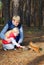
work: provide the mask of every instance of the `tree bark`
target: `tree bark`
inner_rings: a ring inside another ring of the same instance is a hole
[[[18,15],[18,10],[19,4],[19,0],[13,0],[13,16],[16,15]]]
[[[5,19],[5,24],[7,20],[8,21],[10,17],[10,0],[2,0],[3,4],[3,16]]]
[[[42,0],[39,0],[39,29],[41,29],[43,22],[42,11]]]
[[[34,27],[36,27],[36,0],[34,0],[34,16],[33,14],[34,22]]]
[[[27,1],[26,8],[26,22],[29,27],[30,27],[30,22],[31,10],[31,0],[27,0],[26,3]]]

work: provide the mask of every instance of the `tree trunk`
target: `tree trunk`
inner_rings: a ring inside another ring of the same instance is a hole
[[[33,15],[34,13],[33,17],[34,23],[34,27],[36,27],[36,0],[34,0],[34,11]]]
[[[13,0],[13,16],[16,15],[18,15],[18,10],[19,4],[19,0]]]
[[[10,16],[10,0],[2,0],[3,4],[3,16],[5,19],[5,24],[8,19],[9,21]]]
[[[24,3],[23,5],[23,0],[20,0],[19,3],[19,8],[18,13],[21,18],[21,23],[23,23],[23,7]]]
[[[27,0],[26,9],[26,22],[29,27],[30,27],[30,21],[31,9],[31,0]]]
[[[42,17],[43,19],[42,14],[42,0],[39,0],[39,29],[41,29],[43,21],[43,20]]]
[[[43,22],[43,27],[44,25],[44,0],[42,0],[42,10]]]

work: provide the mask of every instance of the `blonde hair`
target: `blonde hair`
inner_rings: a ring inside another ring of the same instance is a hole
[[[16,27],[11,30],[14,32],[19,33],[19,29]]]
[[[17,27],[13,28],[13,29],[6,32],[5,35],[7,38],[9,36],[10,32],[17,33],[19,34],[19,29]]]
[[[13,18],[11,19],[15,20],[20,21],[20,16],[13,16]]]

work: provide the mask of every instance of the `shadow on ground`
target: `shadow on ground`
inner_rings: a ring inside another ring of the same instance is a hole
[[[44,63],[43,63],[39,63],[43,61],[44,62],[44,55],[37,57],[26,65],[40,65],[38,64],[43,65],[44,65]]]

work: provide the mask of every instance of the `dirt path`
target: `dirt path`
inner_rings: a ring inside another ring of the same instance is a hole
[[[44,42],[41,43],[37,42],[36,44],[42,48],[42,51],[39,53],[37,53],[31,50],[26,51],[19,49],[18,51],[18,48],[15,52],[15,50],[4,51],[0,49],[0,65],[34,65],[35,62],[35,65],[40,65],[38,64],[44,65]]]
[[[31,50],[23,51],[25,50],[17,49],[16,51],[14,50],[3,51],[2,48],[2,44],[0,44],[0,65],[44,65],[44,34],[37,33],[37,36],[36,34],[32,35],[33,34],[30,35],[26,33],[25,34],[24,45],[28,45],[28,44],[30,40],[34,40],[35,41],[35,45],[36,44],[42,48],[42,51],[39,53],[37,53]],[[1,42],[1,41],[0,40],[0,42]]]

